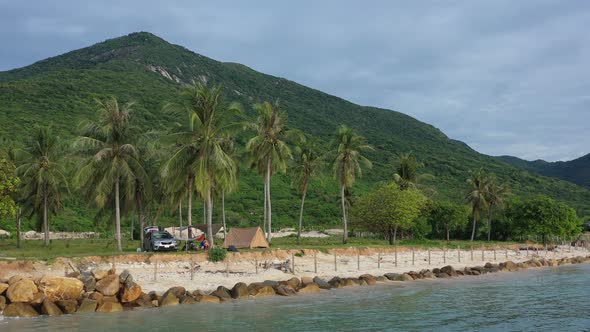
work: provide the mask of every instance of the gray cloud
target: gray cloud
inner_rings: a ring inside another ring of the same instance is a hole
[[[529,159],[568,160],[590,152],[588,133],[590,129],[590,37],[586,28],[590,18],[590,3],[583,1],[434,1],[408,2],[372,1],[370,7],[360,2],[332,1],[305,1],[282,3],[271,1],[218,1],[208,4],[192,1],[167,2],[155,1],[104,1],[88,3],[78,1],[14,2],[0,0],[0,71],[17,67],[106,39],[140,30],[153,32],[167,40],[218,60],[240,62],[263,72],[287,78],[361,104],[395,109],[437,126],[449,136],[463,141],[481,152],[494,155],[509,154]]]

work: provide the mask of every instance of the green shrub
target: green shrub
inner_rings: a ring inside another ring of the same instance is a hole
[[[221,248],[213,248],[208,251],[208,260],[211,262],[219,262],[225,260],[225,259],[227,255],[227,251],[225,249]]]

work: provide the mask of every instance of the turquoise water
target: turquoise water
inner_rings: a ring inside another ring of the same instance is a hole
[[[0,331],[43,331],[72,330],[95,331],[279,331],[371,331],[459,330],[540,331],[546,330],[565,331],[590,331],[590,263],[512,273],[502,273],[477,277],[464,277],[452,279],[399,283],[351,289],[341,289],[319,294],[289,298],[276,297],[216,305],[206,304],[185,305],[171,308],[124,312],[119,314],[94,314],[32,319],[0,319]]]

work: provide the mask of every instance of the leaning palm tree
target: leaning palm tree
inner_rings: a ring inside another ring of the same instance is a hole
[[[333,173],[340,187],[341,202],[342,208],[343,234],[343,244],[347,242],[348,233],[347,224],[346,198],[345,194],[347,190],[351,188],[357,177],[362,177],[362,167],[371,168],[372,164],[362,153],[374,150],[367,144],[365,138],[359,135],[352,129],[345,125],[341,125],[338,129],[337,134],[337,142],[336,157],[333,163]]]
[[[265,205],[265,225],[267,228],[267,238],[270,244],[272,237],[272,210],[270,185],[272,176],[275,171],[286,172],[287,160],[292,158],[291,151],[285,141],[289,133],[286,127],[286,113],[279,109],[278,101],[273,104],[267,102],[263,102],[265,103],[253,105],[258,114],[256,121],[249,126],[255,131],[255,135],[247,142],[246,147],[252,158],[252,163],[264,177],[265,197],[264,201]]]
[[[468,188],[465,198],[466,202],[471,205],[473,225],[472,226],[471,241],[474,241],[477,220],[479,220],[482,212],[488,209],[488,203],[487,199],[489,184],[489,178],[487,174],[483,169],[480,169],[476,172],[472,173],[471,177],[467,180]]]
[[[116,98],[112,97],[104,100],[97,100],[99,115],[98,120],[85,123],[82,128],[82,134],[73,144],[76,149],[89,155],[77,172],[75,179],[78,188],[89,198],[93,199],[96,205],[101,209],[105,209],[109,202],[114,202],[115,230],[118,251],[122,251],[121,238],[121,196],[130,201],[134,197],[137,180],[145,184],[147,176],[142,166],[137,148],[133,145],[133,135],[130,120],[133,103],[119,104]]]
[[[64,176],[63,163],[60,159],[60,154],[64,147],[60,145],[59,137],[54,134],[50,126],[41,126],[35,128],[32,136],[25,147],[23,155],[26,156],[23,163],[15,170],[23,182],[22,191],[24,195],[23,205],[25,209],[31,215],[36,215],[42,222],[42,229],[44,233],[44,244],[49,246],[49,213],[56,214],[58,210],[62,207],[62,199],[61,195],[68,190],[66,177]]]
[[[493,208],[497,206],[502,206],[504,203],[504,197],[509,193],[508,187],[501,185],[497,184],[496,177],[490,176],[488,184],[488,189],[486,195],[486,199],[488,207],[487,209],[488,229],[487,240],[489,241],[491,240],[491,236],[492,218]]]
[[[320,167],[321,159],[317,147],[311,142],[305,138],[298,141],[295,147],[295,166],[293,170],[294,177],[293,181],[298,190],[301,194],[301,204],[300,208],[298,229],[297,242],[300,243],[303,220],[303,213],[305,201],[310,180],[316,175]]]

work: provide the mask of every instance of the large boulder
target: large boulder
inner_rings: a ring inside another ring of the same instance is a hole
[[[231,300],[231,291],[228,289],[222,286],[219,286],[216,290],[211,293],[210,294],[210,295],[218,297],[221,301],[226,301]]]
[[[84,287],[83,282],[75,278],[44,275],[39,282],[39,290],[45,294],[50,301],[54,302],[60,300],[76,300],[81,297]]]
[[[133,277],[131,275],[128,270],[124,270],[120,275],[119,273],[119,279],[120,283],[124,284],[124,283],[129,281],[133,281]]]
[[[185,296],[184,299],[182,299],[180,303],[183,304],[191,304],[196,303],[196,300],[191,296]]]
[[[369,274],[363,274],[358,278],[364,280],[367,284],[368,285],[375,285],[377,281],[375,277],[373,275]]]
[[[432,271],[428,270],[424,272],[423,271],[422,275],[424,279],[429,279],[436,278],[436,277]]]
[[[248,287],[245,283],[241,282],[237,282],[239,283],[235,284],[231,291],[231,297],[235,299],[246,298],[249,296],[249,292]]]
[[[384,274],[385,277],[390,280],[395,281],[399,280],[400,274],[396,273],[388,273]]]
[[[296,290],[297,289],[300,287],[300,282],[299,278],[295,277],[292,278],[286,281],[282,282],[283,283],[284,283],[292,288]]]
[[[504,262],[506,263],[501,264],[502,267],[508,271],[517,271],[519,269],[517,265],[517,264],[513,263],[515,262],[509,261]]]
[[[163,297],[170,293],[174,294],[177,298],[180,298],[185,296],[187,292],[185,288],[181,286],[176,286],[168,289],[162,296]]]
[[[16,302],[7,305],[3,312],[3,315],[9,317],[37,317],[39,314],[30,304],[18,302]]]
[[[88,274],[82,274],[77,278],[83,283],[85,292],[91,292],[95,290],[96,284],[96,280],[92,275]]]
[[[317,276],[313,278],[313,282],[318,285],[321,289],[330,289],[331,287],[329,283]]]
[[[252,287],[249,286],[249,291],[250,295],[257,297],[272,296],[276,295],[276,293],[273,287],[265,285],[255,285]]]
[[[109,275],[109,271],[107,270],[94,270],[96,271],[92,271],[92,273],[94,277],[96,280],[100,280],[108,276]]]
[[[284,296],[292,296],[297,294],[295,290],[289,286],[285,285],[280,285],[276,287],[275,291],[277,295]]]
[[[446,266],[445,266],[440,269],[442,274],[443,273],[448,274],[450,276],[456,276],[456,274],[455,270],[452,266],[448,265]]]
[[[340,284],[341,284],[342,287],[355,287],[360,285],[360,283],[356,282],[354,279],[350,278],[345,278],[347,279],[343,279]]]
[[[76,312],[78,304],[76,300],[60,300],[55,303],[62,309],[63,313],[70,314]]]
[[[95,300],[99,302],[101,302],[104,297],[104,295],[98,292],[93,292],[88,295],[89,300],[90,299]]]
[[[0,313],[6,306],[6,298],[4,296],[0,295]]]
[[[313,278],[308,276],[302,276],[301,279],[301,284],[305,285],[308,284],[313,283]]]
[[[97,308],[98,302],[98,301],[90,299],[87,298],[82,301],[77,311],[77,313],[82,313],[95,312]]]
[[[102,312],[106,313],[115,312],[119,312],[123,310],[123,308],[121,304],[117,302],[102,302],[104,303],[100,304],[96,310],[96,312]]]
[[[42,304],[41,311],[44,315],[55,316],[62,315],[63,313],[61,309],[54,303],[51,301],[47,299],[45,299]]]
[[[174,306],[178,305],[180,302],[179,298],[172,292],[168,292],[165,296],[164,295],[161,301],[160,300],[160,305],[161,307]]]
[[[9,285],[6,283],[0,283],[0,295],[1,295],[8,289]]]
[[[11,285],[21,280],[26,279],[31,279],[22,275],[12,275],[8,280],[8,285]]]
[[[399,281],[412,281],[414,280],[408,273],[404,273],[400,275]]]
[[[139,298],[142,293],[142,288],[136,283],[131,280],[128,280],[122,289],[121,300],[121,302],[126,303],[132,302]]]
[[[195,298],[197,302],[208,303],[218,303],[220,302],[220,298],[216,296],[208,295],[200,295]]]
[[[120,285],[119,282],[119,277],[116,275],[107,275],[107,276],[99,280],[96,284],[96,290],[106,296],[113,296],[117,294],[119,290]]]
[[[43,293],[39,292],[34,295],[33,299],[29,302],[28,303],[34,306],[36,306],[41,305],[46,298],[46,297]]]
[[[320,288],[317,284],[313,283],[310,283],[299,289],[298,293],[308,294],[311,293],[316,293],[320,292]]]
[[[38,293],[38,289],[33,280],[26,278],[8,284],[10,285],[6,291],[7,298],[12,302],[29,302],[33,300],[36,293]]]

